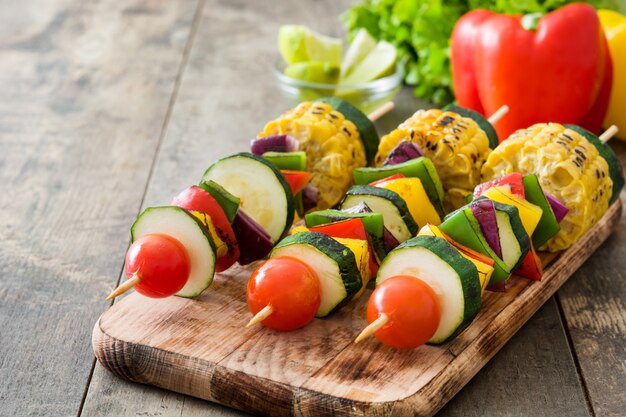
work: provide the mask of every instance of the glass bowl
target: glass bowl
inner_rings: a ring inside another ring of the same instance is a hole
[[[338,97],[349,102],[367,114],[378,108],[385,103],[392,100],[400,89],[403,78],[400,65],[396,65],[396,73],[367,83],[348,85],[313,83],[294,79],[284,74],[286,64],[281,60],[274,65],[273,72],[281,91],[293,107],[304,101],[311,101],[323,97]]]

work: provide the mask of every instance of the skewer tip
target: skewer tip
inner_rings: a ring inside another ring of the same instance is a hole
[[[492,124],[496,123],[501,119],[508,113],[510,109],[508,105],[504,104],[506,105],[503,105],[499,108],[488,118],[488,122]]]
[[[111,300],[118,296],[123,294],[138,284],[141,279],[139,275],[135,274],[130,278],[123,282],[106,297],[107,301]]]
[[[613,124],[604,132],[599,136],[599,138],[602,143],[606,143],[619,131],[618,127],[614,124]]]
[[[387,324],[389,317],[385,313],[381,313],[379,317],[371,323],[365,328],[363,330],[357,337],[354,342],[355,344],[375,334],[379,330]]]
[[[372,122],[377,120],[385,114],[395,108],[395,103],[391,101],[389,101],[382,105],[378,108],[373,111],[369,114],[368,113],[368,117]]]
[[[268,305],[261,310],[250,320],[246,326],[246,328],[248,328],[255,325],[260,323],[272,314],[273,312],[271,305]]]

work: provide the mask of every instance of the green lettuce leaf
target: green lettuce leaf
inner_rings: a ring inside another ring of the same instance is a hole
[[[575,0],[441,0],[364,0],[345,12],[341,17],[351,36],[360,28],[364,28],[375,38],[393,43],[398,51],[399,60],[405,72],[404,79],[405,83],[414,86],[414,94],[419,98],[430,100],[441,107],[454,101],[450,62],[449,38],[456,22],[462,15],[471,10],[481,8],[501,13],[519,14],[534,13],[548,13]],[[624,0],[592,0],[587,2],[597,8],[606,8],[625,12],[626,6]]]

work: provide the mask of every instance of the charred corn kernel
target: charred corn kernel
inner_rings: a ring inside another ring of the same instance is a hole
[[[445,191],[444,200],[444,205],[447,212],[460,207],[466,203],[466,197],[480,181],[480,170],[490,151],[488,138],[485,133],[472,119],[464,117],[454,112],[446,112],[436,109],[418,111],[411,117],[401,124],[398,128],[382,138],[375,160],[375,164],[380,166],[392,150],[402,141],[410,141],[418,144],[426,156],[432,160],[441,179]]]
[[[356,126],[339,112],[332,109],[331,105],[321,102],[304,102],[286,112],[277,119],[267,123],[263,131],[257,137],[285,134],[291,135],[299,141],[299,149],[305,151],[307,155],[307,165],[312,173],[311,184],[319,190],[321,196],[316,208],[321,209],[328,208],[338,203],[352,183],[352,170],[366,165],[365,149],[361,141],[360,134]]]
[[[566,249],[597,221],[601,218],[608,208],[613,186],[607,163],[594,146],[581,135],[574,131],[556,123],[533,125],[527,129],[519,130],[513,134],[492,151],[482,169],[483,180],[489,180],[514,172],[525,174],[533,173],[537,175],[543,189],[563,201],[570,211],[560,223],[561,231],[544,246],[541,250],[556,251]]]

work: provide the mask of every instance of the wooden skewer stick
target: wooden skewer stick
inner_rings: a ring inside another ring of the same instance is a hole
[[[369,114],[368,117],[371,121],[375,121],[377,120],[385,114],[395,108],[395,106],[394,102],[390,101],[384,104]]]
[[[252,326],[260,323],[268,317],[273,313],[273,309],[270,304],[266,306],[261,310],[250,320],[246,326],[246,328],[248,328]]]
[[[510,109],[508,105],[503,105],[497,110],[488,118],[488,122],[492,124],[492,125],[496,123],[509,112]]]
[[[367,326],[357,337],[354,342],[355,344],[358,343],[364,339],[369,337],[375,334],[379,330],[387,324],[389,317],[383,312],[378,318]]]
[[[599,136],[600,141],[603,143],[607,143],[618,131],[619,130],[617,126],[613,124],[604,132]]]
[[[139,275],[135,274],[132,277],[122,283],[114,290],[107,296],[106,301],[110,300],[126,292],[132,288],[139,283],[141,279]]]

